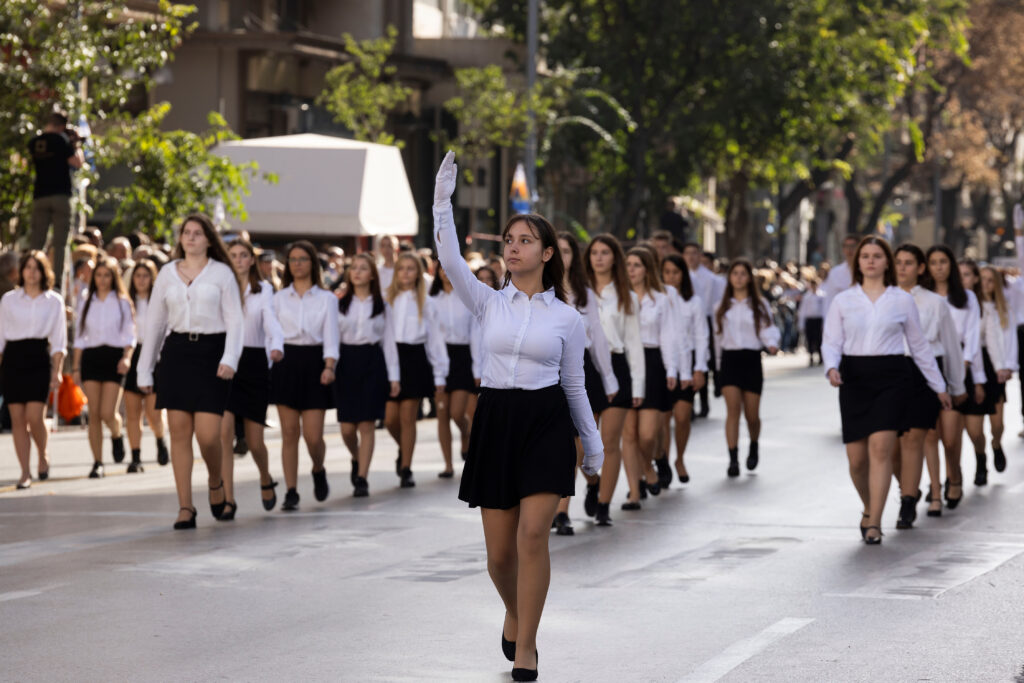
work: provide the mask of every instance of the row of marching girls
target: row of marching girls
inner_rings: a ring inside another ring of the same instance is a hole
[[[669,254],[660,260],[656,250],[641,244],[625,253],[617,239],[610,235],[598,235],[583,250],[571,233],[559,233],[558,241],[564,268],[566,293],[583,318],[587,342],[584,360],[587,395],[604,444],[605,463],[600,476],[588,477],[584,510],[602,526],[611,526],[610,506],[622,465],[627,477],[628,497],[621,507],[624,511],[642,510],[641,500],[669,486],[674,476],[668,459],[672,423],[675,419],[676,474],[682,484],[690,481],[684,458],[690,431],[695,394],[705,386],[709,360],[709,328],[704,301],[695,293],[689,266],[680,255]],[[740,414],[746,413],[751,441],[746,465],[750,471],[758,465],[759,398],[763,382],[760,354],[763,347],[774,353],[778,344],[778,332],[754,282],[750,262],[739,260],[732,264],[721,302],[715,306],[712,324],[720,363],[719,384],[727,404],[726,436],[730,459],[727,475],[739,476],[738,435]],[[568,515],[568,499],[562,501],[553,524],[560,536],[574,533]]]
[[[131,457],[127,472],[143,472],[141,460],[142,416],[145,411],[156,438],[158,463],[168,463],[162,416],[152,400],[145,401],[134,380],[142,339],[136,337],[137,322],[145,318],[150,290],[157,272],[148,260],[136,264],[130,276],[130,286],[125,288],[116,260],[108,259],[98,262],[75,316],[72,370],[75,383],[82,387],[90,406],[88,438],[94,462],[88,477],[103,477],[103,425],[110,430],[114,462],[122,462],[126,456],[122,427],[127,431]],[[48,480],[47,436],[44,423],[47,395],[59,379],[66,350],[67,324],[62,299],[53,289],[54,274],[44,253],[30,250],[20,260],[18,288],[5,295],[0,307],[0,350],[3,354],[3,397],[11,409],[15,448],[22,469],[17,488],[29,488],[32,480],[29,465],[30,440],[35,441],[39,456],[38,479]],[[123,425],[119,412],[123,388],[125,392],[126,420]]]
[[[827,313],[822,350],[827,377],[839,390],[843,437],[850,463],[851,477],[864,505],[860,527],[862,538],[871,545],[882,543],[881,518],[891,478],[896,473],[902,500],[896,528],[912,529],[922,492],[919,487],[925,462],[929,471],[928,516],[941,516],[943,498],[949,510],[957,508],[963,496],[963,476],[960,464],[961,437],[965,427],[977,453],[976,485],[987,482],[983,416],[993,416],[993,442],[998,445],[1001,434],[1001,408],[1005,398],[1005,383],[1015,368],[1015,327],[1003,293],[1004,286],[998,271],[966,261],[958,266],[950,249],[938,244],[925,252],[911,244],[900,245],[894,254],[883,238],[866,237],[858,245],[853,263],[854,286],[836,296]],[[943,485],[938,447],[940,439],[945,452],[946,477]],[[1000,446],[995,447],[995,466],[1000,472],[1006,465]]]

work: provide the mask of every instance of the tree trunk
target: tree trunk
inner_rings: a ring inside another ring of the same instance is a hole
[[[727,197],[727,207],[725,220],[726,256],[730,259],[745,255],[754,255],[749,253],[751,243],[749,212],[747,202],[747,193],[749,186],[749,178],[746,171],[739,171],[730,178]]]
[[[878,194],[873,198],[871,210],[860,231],[865,234],[871,234],[875,232],[882,213],[892,196],[896,188],[908,178],[912,170],[918,163],[914,154],[913,150],[908,150],[904,163],[895,170],[884,182]]]
[[[856,187],[857,173],[855,172],[846,180],[844,186],[844,192],[848,205],[848,210],[846,230],[846,234],[858,234],[859,230],[858,227],[864,208],[864,202]]]
[[[637,131],[630,144],[629,155],[631,162],[632,172],[629,184],[624,187],[612,227],[612,232],[621,239],[625,237],[628,230],[632,227],[636,227],[635,223],[640,210],[643,205],[647,181],[646,154],[648,147],[648,133],[644,131]]]
[[[779,221],[780,227],[785,224],[786,220],[799,208],[801,201],[809,196],[832,176],[832,168],[818,168],[812,171],[810,178],[799,182],[786,194],[779,200]],[[840,147],[832,157],[833,160],[845,160],[853,150],[855,141],[854,135],[849,133]],[[827,160],[826,155],[819,150],[818,157],[823,161]]]

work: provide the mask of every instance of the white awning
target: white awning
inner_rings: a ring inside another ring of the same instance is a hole
[[[261,171],[278,174],[279,182],[275,185],[256,178],[250,184],[251,196],[244,198],[249,220],[241,222],[234,216],[233,225],[254,235],[290,235],[311,237],[397,235],[417,235],[419,220],[399,148],[316,134],[301,134],[224,142],[213,151],[238,163],[256,161]]]

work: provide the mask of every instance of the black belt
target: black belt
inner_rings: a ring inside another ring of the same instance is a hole
[[[192,342],[197,342],[206,339],[226,338],[226,333],[210,333],[206,334],[193,332],[171,332],[169,338],[183,339]]]

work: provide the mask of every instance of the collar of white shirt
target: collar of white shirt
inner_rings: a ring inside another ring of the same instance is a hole
[[[510,284],[500,291],[504,294],[509,301],[513,301],[517,295],[527,296],[526,294],[514,286],[513,284],[509,283]],[[555,292],[553,288],[550,288],[540,294],[540,299],[544,302],[546,306],[550,306],[555,297]]]

